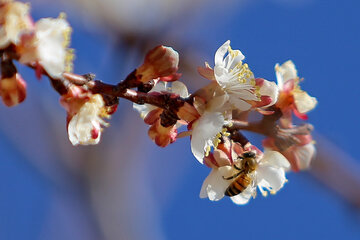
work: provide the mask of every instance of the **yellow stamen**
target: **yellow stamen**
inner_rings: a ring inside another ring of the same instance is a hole
[[[62,19],[66,19],[66,17],[67,17],[65,12],[61,12],[58,17],[58,18]]]
[[[209,156],[209,155],[211,148],[210,146],[207,146],[205,154],[206,157]]]
[[[235,59],[236,55],[237,57],[240,51],[239,50],[235,50],[235,52],[231,47],[230,45],[228,48],[229,53],[233,59],[234,57]]]

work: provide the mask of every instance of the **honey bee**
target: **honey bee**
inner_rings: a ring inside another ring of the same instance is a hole
[[[248,151],[243,153],[241,157],[239,157],[241,160],[241,166],[240,168],[234,163],[233,167],[237,170],[240,172],[238,172],[232,176],[228,177],[222,177],[226,180],[230,180],[235,178],[235,179],[229,186],[225,191],[225,195],[231,197],[239,194],[245,190],[252,182],[252,178],[248,175],[253,172],[254,172],[257,167],[258,164],[256,160],[256,155],[253,151]]]

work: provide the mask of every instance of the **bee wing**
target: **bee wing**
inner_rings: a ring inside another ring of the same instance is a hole
[[[256,188],[257,184],[255,180],[253,179],[255,178],[252,178],[252,182],[251,183],[248,187],[254,189],[252,192],[252,194],[251,194],[254,199],[256,198],[257,193]]]

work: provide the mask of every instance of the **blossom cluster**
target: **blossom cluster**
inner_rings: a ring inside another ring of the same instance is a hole
[[[63,73],[67,71],[71,71],[72,65],[73,53],[72,49],[69,49],[71,28],[62,13],[58,18],[44,18],[34,22],[29,13],[30,5],[21,2],[0,0],[0,49],[2,53],[1,62],[0,95],[5,105],[9,107],[14,106],[24,101],[26,97],[26,83],[17,70],[12,60],[16,60],[22,64],[30,66],[35,69],[36,76],[40,79],[42,75],[48,75],[55,83],[64,79]],[[84,88],[69,83],[66,91],[62,93],[60,101],[68,113],[67,122],[69,137],[70,141],[75,145],[80,144],[96,144],[100,141],[101,127],[106,126],[106,122],[101,118],[108,117],[112,112],[113,107],[107,107],[101,95],[92,93]]]
[[[178,81],[170,83],[158,82],[149,93],[156,94],[164,92],[187,99],[186,103],[177,111],[177,121],[166,127],[161,127],[161,109],[148,104],[142,105],[134,104],[134,108],[138,110],[145,123],[152,125],[149,129],[149,136],[157,145],[164,147],[173,142],[180,137],[191,136],[191,150],[196,159],[201,163],[211,168],[211,172],[204,182],[200,193],[200,197],[216,201],[222,199],[227,193],[236,204],[246,204],[251,197],[256,197],[256,186],[264,196],[269,192],[275,193],[282,188],[286,181],[285,173],[290,170],[297,171],[308,168],[311,160],[315,153],[314,143],[311,136],[311,126],[301,127],[294,125],[292,120],[293,114],[303,120],[307,119],[306,113],[313,109],[317,103],[316,99],[310,96],[300,88],[300,81],[295,66],[291,60],[280,65],[276,64],[275,68],[277,83],[261,78],[255,77],[247,64],[243,62],[245,58],[241,51],[232,49],[228,40],[215,53],[215,63],[213,68],[206,62],[204,67],[198,67],[199,74],[211,82],[189,96],[186,86]],[[263,142],[264,152],[255,147],[240,131],[253,129],[266,136]],[[248,117],[251,112],[257,113],[263,116],[262,121],[254,123],[250,122]],[[246,166],[249,152],[255,162],[253,170]],[[178,134],[177,130],[184,124],[188,128]],[[249,179],[247,183],[244,178]]]
[[[206,62],[204,67],[198,67],[199,74],[209,82],[204,86],[190,95],[185,84],[179,80],[182,74],[178,73],[179,55],[172,47],[157,46],[146,54],[143,64],[130,73],[127,78],[114,86],[95,79],[93,74],[79,75],[71,72],[73,53],[69,48],[71,27],[62,14],[57,18],[47,18],[34,22],[29,14],[29,5],[19,2],[0,0],[0,52],[1,62],[0,95],[5,105],[11,107],[23,102],[26,96],[26,84],[12,61],[17,61],[34,69],[38,79],[43,75],[48,77],[53,87],[60,95],[60,102],[67,112],[67,128],[70,142],[74,145],[98,144],[104,127],[109,125],[104,119],[110,117],[116,110],[120,98],[131,101],[145,123],[149,125],[148,135],[159,147],[165,147],[183,137],[190,136],[190,148],[197,161],[211,169],[210,173],[203,183],[199,197],[217,201],[228,195],[235,204],[245,204],[256,195],[257,187],[264,197],[269,192],[273,194],[280,190],[286,182],[285,173],[292,170],[296,172],[308,168],[315,153],[315,147],[311,135],[312,125],[305,123],[297,126],[293,120],[294,115],[301,120],[308,120],[307,113],[317,105],[317,100],[300,88],[301,80],[298,76],[294,63],[290,60],[280,65],[275,65],[276,82],[256,77],[244,61],[245,57],[240,50],[232,50],[229,40],[219,47],[215,54],[213,68]],[[251,131],[264,135],[262,150],[253,145],[244,135],[242,131]],[[258,114],[262,120],[253,120],[253,114]]]

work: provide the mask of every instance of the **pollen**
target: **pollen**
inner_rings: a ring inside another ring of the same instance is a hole
[[[71,38],[71,34],[72,30],[71,27],[67,27],[63,32],[62,35],[63,33],[63,39],[64,39],[63,43],[63,47],[66,48],[69,46]]]
[[[261,87],[257,86],[255,88],[255,93],[258,99],[259,97],[259,100],[261,96],[260,92],[260,88]]]
[[[75,57],[74,50],[72,49],[68,49],[66,50],[65,63],[65,71],[70,72],[74,71],[73,70],[73,61]]]
[[[251,70],[249,68],[248,64],[243,64],[243,65],[240,63],[241,64],[236,66],[237,70],[237,74],[236,72],[237,78],[239,83],[244,84],[249,83],[254,86],[255,85],[255,81],[253,78],[253,74]]]
[[[230,136],[230,133],[226,131],[228,131],[228,129],[226,128],[222,128],[221,133],[222,136]]]
[[[230,54],[232,58],[234,58],[239,55],[239,50],[235,50],[235,52],[231,47],[230,45],[228,48],[229,54]]]
[[[211,148],[212,147],[208,146],[206,148],[205,155],[206,157],[209,156],[209,155]]]

